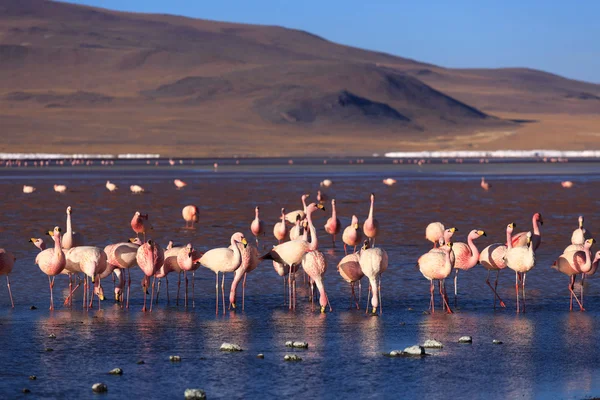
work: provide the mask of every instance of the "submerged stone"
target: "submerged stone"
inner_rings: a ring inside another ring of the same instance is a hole
[[[458,343],[472,343],[472,337],[470,336],[463,336],[458,339]]]
[[[108,389],[106,384],[102,383],[94,383],[92,387],[92,391],[96,393],[102,393],[107,392]]]
[[[302,358],[295,354],[286,354],[284,357],[284,361],[302,361]]]
[[[139,365],[144,364],[146,363],[142,360],[141,360],[137,361],[138,366]]]
[[[206,400],[206,394],[204,390],[200,389],[186,389],[184,393],[184,398],[187,400]]]
[[[494,344],[502,344],[504,343],[500,340],[495,339],[491,342]]]
[[[177,355],[171,355],[173,356],[169,356],[169,360],[172,362],[179,362],[181,361],[181,357]]]
[[[257,355],[257,358],[264,359],[264,354],[261,353]]]
[[[418,356],[425,355],[425,348],[421,346],[416,345],[405,348],[404,351],[403,349],[402,355],[414,356]]]
[[[57,336],[53,333],[51,333],[48,337],[48,338],[55,339],[56,337]]]
[[[114,375],[121,375],[123,374],[123,370],[120,368],[115,368],[111,370],[110,369],[109,374]]]
[[[443,344],[440,342],[434,339],[428,339],[430,340],[426,340],[423,345],[424,348],[443,348]]]
[[[38,378],[34,375],[30,375],[32,376],[29,376],[29,380],[35,380]]]
[[[225,351],[234,352],[242,351],[241,347],[239,345],[230,343],[223,343],[220,348],[221,351]]]
[[[306,349],[310,346],[309,345],[307,342],[299,341],[288,341],[285,343],[286,347],[297,348],[301,348]]]

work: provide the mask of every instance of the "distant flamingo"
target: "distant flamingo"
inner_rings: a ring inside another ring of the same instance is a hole
[[[117,185],[107,180],[105,186],[110,192],[112,192],[118,189]]]
[[[592,262],[590,250],[591,246],[595,243],[595,239],[591,238],[584,241],[583,251],[579,250],[570,251],[566,251],[553,263],[552,268],[570,277],[569,289],[570,295],[570,312],[573,308],[573,297],[577,302],[581,311],[585,311],[582,300],[579,299],[573,290],[575,282],[576,275],[581,274],[583,280],[583,275],[589,273],[592,268]],[[582,295],[583,293],[583,283],[582,285]]]
[[[533,233],[529,232],[526,234],[527,242],[526,246],[513,247],[507,250],[505,256],[507,267],[515,271],[515,285],[517,301],[517,313],[522,312],[519,303],[519,281],[522,281],[523,301],[523,312],[525,312],[525,283],[526,275],[535,265],[535,255],[531,238]]]
[[[66,210],[66,231],[62,238],[62,243],[63,249],[67,250],[77,246],[81,246],[85,243],[81,234],[76,232],[73,232],[72,227],[71,217],[72,211],[72,207],[68,206]]]
[[[300,215],[300,219],[302,220],[305,218],[306,214],[306,207],[307,209],[306,199],[311,195],[307,194],[302,194],[301,199],[303,205],[303,209],[301,210],[297,210],[290,212],[285,215],[285,219],[288,223],[293,224],[295,223],[297,215]]]
[[[182,213],[183,219],[185,220],[186,224],[185,228],[188,229],[193,229],[194,227],[194,223],[198,223],[199,221],[199,210],[197,206],[193,205],[188,205],[183,208]]]
[[[452,242],[447,242],[438,249],[432,250],[426,253],[419,258],[417,264],[421,273],[430,281],[430,309],[433,314],[435,312],[434,295],[434,280],[439,280],[439,289],[442,299],[444,307],[450,315],[452,311],[448,303],[448,299],[445,288],[445,280],[451,273],[454,266],[450,256],[453,246]]]
[[[379,306],[379,314],[382,314],[381,288],[381,274],[387,270],[388,264],[388,254],[381,248],[370,248],[369,245],[368,240],[365,240],[362,249],[359,254],[359,261],[362,272],[369,279],[370,285],[370,293],[372,293],[371,303],[372,307],[372,314],[376,313]],[[367,305],[369,299],[367,295]],[[368,310],[368,305],[365,309]]]
[[[53,231],[49,231],[47,234],[53,236],[55,244],[54,243],[54,248],[50,248],[42,251],[36,256],[35,262],[44,273],[48,276],[50,291],[50,310],[54,310],[53,295],[54,277],[62,272],[66,264],[66,259],[61,247],[60,228],[56,226]]]
[[[474,245],[473,240],[486,235],[484,231],[480,230],[472,230],[467,237],[467,243],[459,242],[454,242],[453,244],[452,251],[455,256],[454,268],[455,272],[454,283],[455,307],[456,306],[457,296],[457,279],[459,270],[468,270],[474,267],[479,261],[479,252],[476,246]]]
[[[351,290],[351,303],[354,302],[357,309],[359,309],[360,295],[360,284],[361,280],[364,276],[359,263],[360,258],[359,254],[353,253],[342,258],[337,267],[339,273],[344,280],[350,284]],[[358,302],[355,292],[355,286],[358,281],[359,287],[359,291]]]
[[[302,236],[303,234],[303,229],[302,222],[299,214],[296,217],[296,222],[294,226],[289,230],[289,236],[290,240],[295,240]]]
[[[242,262],[239,268],[235,270],[234,278],[230,288],[230,293],[229,297],[230,305],[234,310],[236,307],[236,294],[237,286],[243,277],[242,288],[242,312],[245,308],[245,291],[247,274],[256,269],[260,262],[260,258],[257,247],[250,245],[244,247],[242,243],[237,243],[237,246],[241,254]]]
[[[280,245],[283,240],[285,240],[287,233],[287,227],[285,223],[286,214],[285,213],[285,208],[281,208],[281,221],[276,223],[273,230],[273,234],[278,241]]]
[[[9,295],[11,302],[12,308],[14,308],[14,304],[10,284],[9,275],[12,271],[14,264],[16,260],[15,256],[10,252],[0,247],[0,275],[6,275],[7,284]]]
[[[347,246],[354,246],[354,253],[356,253],[356,246],[362,242],[362,234],[359,229],[358,219],[355,214],[352,217],[351,225],[345,228],[342,235],[342,240],[344,243],[344,250],[347,255]]]
[[[138,185],[130,185],[130,191],[135,194],[143,193],[145,191],[144,188]]]
[[[533,250],[536,251],[539,247],[541,243],[542,238],[540,228],[541,225],[543,225],[543,219],[541,213],[534,213],[532,220],[532,227],[533,235],[531,241],[533,244]],[[527,245],[527,232],[521,232],[512,236],[512,247],[521,247]],[[583,241],[580,243],[583,244]]]
[[[486,182],[484,177],[482,177],[480,186],[486,191],[487,191],[493,186],[487,182]]]
[[[149,287],[149,278],[153,277],[150,307],[150,313],[152,310],[152,300],[154,296],[155,281],[156,279],[155,275],[164,262],[164,251],[157,243],[152,240],[149,240],[140,246],[137,251],[136,257],[137,263],[145,276],[145,286]],[[147,290],[144,290],[144,305],[142,309],[143,313],[147,310],[146,305]]]
[[[231,248],[217,248],[209,250],[201,257],[199,261],[201,265],[213,271],[216,275],[216,313],[218,316],[219,310],[218,287],[218,276],[219,272],[223,272],[223,277],[221,286],[223,301],[223,314],[225,314],[224,285],[225,273],[233,272],[239,268],[242,262],[241,253],[236,243],[241,243],[245,246],[247,246],[247,241],[241,232],[237,232],[232,235],[230,240]]]
[[[255,237],[256,243],[257,248],[258,246],[259,241],[258,239],[260,235],[264,235],[265,234],[264,225],[263,221],[259,218],[259,208],[257,205],[255,208],[255,217],[253,221],[251,222],[250,229],[252,233]]]
[[[148,214],[143,215],[138,211],[136,211],[131,221],[131,226],[133,230],[136,234],[139,239],[139,234],[142,233],[145,241],[147,228],[151,228],[152,227],[147,227],[144,221],[148,221]]]
[[[53,187],[55,192],[59,193],[63,193],[67,191],[67,186],[65,185],[58,185],[56,183]]]
[[[369,213],[368,217],[363,224],[363,232],[367,238],[369,238],[370,243],[370,247],[375,247],[375,238],[378,234],[379,226],[379,222],[374,217],[374,205],[375,197],[374,193],[371,193],[370,200],[370,206]]]
[[[571,188],[573,186],[573,182],[571,181],[562,181],[561,184],[562,187],[565,188]]]
[[[23,193],[30,194],[28,193],[32,193],[37,190],[36,189],[36,188],[32,186],[24,185],[23,188]]]
[[[388,186],[391,186],[397,183],[397,180],[396,180],[392,178],[387,178],[383,180],[383,183]]]
[[[332,242],[334,248],[335,246],[335,239],[336,235],[340,232],[341,228],[341,224],[337,216],[336,207],[336,203],[335,199],[331,199],[332,211],[332,215],[327,221],[324,227],[326,232],[332,236]]]
[[[512,248],[512,243],[511,236],[516,225],[514,222],[507,225],[506,232],[506,242],[508,245],[501,243],[495,243],[488,246],[482,250],[479,256],[479,262],[484,268],[488,270],[488,274],[486,279],[486,283],[494,293],[494,309],[496,305],[496,297],[499,301],[501,307],[505,307],[505,304],[498,294],[497,291],[497,287],[500,270],[506,268],[505,254],[508,248]],[[496,271],[496,278],[494,286],[492,288],[489,278],[491,271]]]
[[[326,179],[320,182],[320,186],[326,187],[330,187],[331,186],[333,182],[329,179]]]
[[[174,181],[174,185],[175,185],[177,189],[181,189],[188,185],[187,184],[187,183],[179,179],[175,179]]]
[[[306,217],[311,234],[312,240],[309,247],[309,251],[304,256],[302,262],[302,267],[311,279],[311,300],[312,302],[313,281],[316,285],[319,293],[320,310],[323,314],[328,304],[331,312],[332,309],[327,296],[323,278],[327,270],[327,262],[322,252],[318,251],[318,236],[312,220],[312,211],[308,213],[308,207]],[[308,236],[308,231],[305,235]]]

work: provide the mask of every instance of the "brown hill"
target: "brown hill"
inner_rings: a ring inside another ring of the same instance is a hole
[[[394,150],[437,148],[518,148],[539,147],[540,141],[557,148],[580,148],[595,144],[596,135],[590,130],[600,112],[600,86],[527,69],[471,70],[447,69],[385,54],[339,45],[305,32],[277,27],[225,23],[165,15],[125,13],[41,0],[0,0],[0,122],[4,138],[0,151],[123,152],[157,152],[167,155],[202,155],[364,154]],[[555,127],[566,127],[572,135],[547,133],[548,121]],[[514,121],[535,120],[532,124]]]

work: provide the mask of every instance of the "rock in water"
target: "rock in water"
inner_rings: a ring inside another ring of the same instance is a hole
[[[458,343],[472,343],[472,337],[470,336],[463,336],[458,339]]]
[[[223,343],[220,348],[221,351],[237,352],[242,350],[240,346],[236,344],[227,343]]]
[[[412,356],[418,356],[425,355],[425,348],[421,346],[416,345],[405,348],[402,353],[403,355]]]
[[[285,343],[286,347],[296,348],[300,348],[307,349],[309,346],[307,342],[299,341],[288,341]]]
[[[494,344],[502,344],[504,343],[500,340],[495,339],[491,342]]]
[[[115,368],[111,370],[110,369],[109,374],[114,375],[121,375],[123,374],[123,370],[120,368]]]
[[[284,361],[302,361],[302,358],[295,354],[286,354],[284,357]]]
[[[186,389],[184,393],[184,396],[186,400],[206,400],[206,394],[204,390],[198,389]]]
[[[431,340],[426,340],[423,345],[424,348],[435,348],[440,349],[438,348],[443,348],[443,344],[440,342],[434,339],[429,339]]]
[[[92,388],[93,392],[98,393],[102,393],[107,392],[108,389],[106,384],[102,383],[97,383],[92,386]]]
[[[181,361],[181,357],[177,355],[173,355],[169,357],[169,360],[172,362],[179,362]]]
[[[261,353],[257,355],[257,358],[264,359],[264,354]]]

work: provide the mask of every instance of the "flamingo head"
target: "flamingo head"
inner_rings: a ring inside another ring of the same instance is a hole
[[[60,237],[61,228],[57,226],[51,231],[49,231],[48,230],[47,235],[52,236],[56,241],[56,238]]]
[[[542,226],[543,224],[543,219],[541,214],[539,213],[535,213],[533,217],[534,221],[536,221],[540,223]]]
[[[451,242],[446,242],[441,248],[445,253],[449,253],[451,250],[453,246],[453,243]]]
[[[364,240],[362,248],[362,250],[366,250],[370,248],[369,242],[368,240]]]
[[[233,234],[231,238],[234,242],[241,243],[243,244],[244,248],[246,248],[248,243],[246,239],[242,233],[240,232],[235,232],[237,233]]]
[[[72,211],[72,207],[70,206],[68,206],[66,210],[67,215],[71,215]]]
[[[335,206],[336,204],[336,203],[335,199],[332,199],[331,202],[332,206]]]
[[[94,293],[98,296],[99,300],[104,300],[104,294],[102,286],[98,286],[94,288]]]
[[[285,216],[285,208],[281,208],[281,214],[282,220]]]
[[[117,287],[114,289],[115,301],[120,302],[124,301],[123,300],[123,293],[121,289],[122,288]]]
[[[314,203],[310,203],[307,207],[306,209],[306,213],[308,214],[320,209],[321,210],[325,211],[325,207],[320,203],[318,204]]]
[[[529,246],[531,243],[532,234],[530,230],[526,235],[527,239],[527,245]]]
[[[595,255],[593,262],[594,263],[596,263],[600,261],[600,250],[596,252]]]
[[[42,238],[30,238],[29,242],[32,242],[35,246],[41,250],[44,250],[46,247],[44,242]]]
[[[595,239],[591,238],[589,239],[587,239],[584,244],[584,248],[587,250],[591,248],[594,243],[596,242]]]
[[[371,193],[370,198],[371,202],[374,202],[375,198],[375,197],[374,193]]]
[[[508,224],[506,229],[507,233],[513,234],[512,233],[513,231],[516,226],[516,223],[512,222]]]
[[[188,253],[188,257],[190,257],[191,259],[193,252],[193,247],[191,243],[189,243],[186,245],[186,249]]]
[[[141,245],[143,244],[140,239],[136,237],[137,238],[132,238],[128,239],[129,242],[137,245]]]
[[[260,210],[259,206],[256,206],[255,209],[255,214],[257,218],[259,214],[259,208]]]
[[[308,198],[310,197],[310,194],[303,194],[301,197],[302,202],[303,202]]]
[[[476,239],[482,236],[487,236],[485,232],[482,230],[472,230],[469,235],[470,238],[472,239]]]

